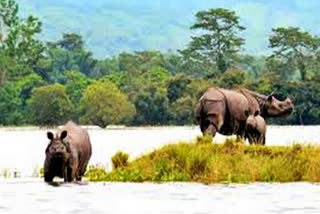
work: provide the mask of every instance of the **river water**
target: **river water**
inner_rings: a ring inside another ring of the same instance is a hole
[[[145,183],[141,184],[123,183],[88,183],[84,185],[76,184],[62,184],[58,186],[51,186],[44,183],[42,179],[33,177],[42,166],[45,157],[44,152],[48,142],[46,138],[47,129],[23,128],[0,128],[0,174],[5,175],[10,178],[0,178],[0,214],[5,213],[88,213],[202,213],[308,213],[320,213],[320,185],[309,183],[293,183],[281,184],[275,183],[271,184],[261,183],[234,185],[206,185],[191,183],[167,183],[161,184]],[[111,165],[111,157],[119,150],[129,153],[131,159],[151,151],[163,145],[180,141],[191,141],[201,134],[198,127],[167,127],[112,129],[106,130],[92,127],[88,127],[93,149],[93,154],[89,164],[93,165],[97,164],[102,165],[110,169]],[[289,145],[296,142],[308,144],[316,144],[320,142],[320,126],[268,126],[267,135],[267,145]],[[217,135],[213,141],[220,143],[224,141],[225,136]],[[12,178],[14,171],[18,172],[19,178]]]
[[[180,214],[184,213],[201,214],[218,213],[225,214],[279,214],[305,214],[309,213],[320,214],[320,186],[316,184],[304,183],[268,184],[260,183],[241,185],[206,185],[191,183],[168,183],[160,184],[144,183],[140,184],[126,183],[91,183],[87,185],[68,184],[64,184],[58,187],[50,186],[38,179],[24,180],[26,179],[12,179],[0,181],[0,213],[20,214],[23,213],[47,214],[72,213],[76,214],[85,213],[83,214],[92,213],[129,214],[133,213],[140,214]]]

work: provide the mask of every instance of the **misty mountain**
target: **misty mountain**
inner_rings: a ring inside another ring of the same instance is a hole
[[[189,28],[194,21],[194,15],[197,11],[211,8],[224,7],[235,11],[240,16],[241,24],[247,28],[242,36],[247,40],[243,51],[253,54],[262,54],[268,52],[268,37],[273,27],[284,26],[297,26],[312,33],[319,33],[318,23],[320,23],[320,17],[317,12],[320,7],[320,1],[316,0],[243,0],[149,0],[95,0],[91,1],[79,0],[57,0],[53,1],[31,0],[18,0],[20,7],[21,16],[36,15],[43,23],[42,40],[49,41],[61,38],[62,33],[76,32],[83,36],[88,49],[92,51],[96,57],[102,57],[111,56],[123,51],[136,51],[150,49],[167,51],[182,48],[187,44],[192,33]]]

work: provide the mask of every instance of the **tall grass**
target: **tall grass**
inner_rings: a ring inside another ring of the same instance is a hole
[[[259,182],[288,182],[301,181],[320,182],[320,147],[315,145],[303,145],[296,144],[289,146],[251,146],[245,145],[243,141],[239,140],[227,139],[224,144],[219,144],[211,143],[212,139],[206,138],[197,138],[194,143],[181,143],[165,146],[139,158],[131,162],[127,163],[126,167],[119,167],[110,172],[106,172],[104,169],[90,168],[86,175],[91,181],[127,181],[138,182],[151,181],[155,182],[176,181],[189,181],[207,183],[236,183]]]

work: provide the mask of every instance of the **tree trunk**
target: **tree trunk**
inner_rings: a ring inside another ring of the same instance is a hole
[[[4,69],[1,69],[0,85],[1,86],[3,86],[4,85],[6,81],[7,73],[6,69],[2,68]]]
[[[217,60],[217,65],[218,69],[221,74],[225,73],[228,68],[226,67],[228,67],[226,62],[222,54],[219,54]]]

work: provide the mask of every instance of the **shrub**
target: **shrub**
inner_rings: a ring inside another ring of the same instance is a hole
[[[126,153],[120,151],[118,152],[112,157],[112,161],[113,169],[124,168],[128,166],[129,165],[128,163],[129,155]]]

